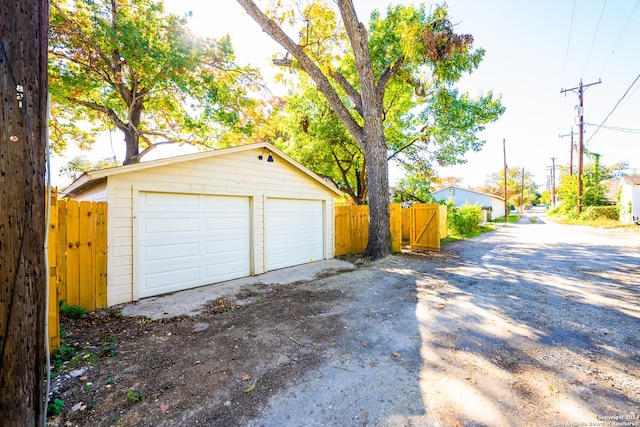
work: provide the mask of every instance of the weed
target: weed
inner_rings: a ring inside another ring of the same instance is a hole
[[[103,350],[104,352],[104,356],[107,357],[112,357],[116,355],[117,354],[116,347],[110,345],[106,345]]]
[[[262,301],[262,297],[256,297],[254,301],[257,303],[261,302]]]
[[[54,400],[47,405],[47,416],[54,416],[60,414],[61,411],[64,404],[64,400],[57,398],[54,399]]]
[[[108,378],[110,379],[107,379],[106,384],[108,385],[116,383],[114,382],[116,381],[112,378]]]
[[[84,315],[86,311],[84,308],[79,305],[67,305],[64,300],[60,302],[59,310],[60,314],[73,319],[77,320],[81,319]]]
[[[536,224],[538,222],[537,218],[533,217],[531,217],[530,220],[531,223]]]
[[[93,365],[97,357],[95,353],[94,353],[89,350],[85,350],[85,352],[82,358],[84,362],[88,363],[89,365]]]
[[[55,369],[59,371],[62,367],[64,363],[68,361],[73,359],[77,351],[75,347],[65,345],[57,348],[51,356],[50,360],[51,364]]]
[[[129,390],[126,395],[126,399],[127,403],[131,403],[140,402],[144,400],[145,396],[138,390]]]

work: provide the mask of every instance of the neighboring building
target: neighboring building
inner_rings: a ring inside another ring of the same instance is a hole
[[[640,175],[632,175],[621,178],[620,189],[620,221],[626,223],[634,223],[640,225]]]
[[[313,173],[267,143],[255,144],[193,154],[84,173],[63,192],[72,200],[108,201],[107,272],[107,304],[111,306],[143,298],[262,273],[276,269],[334,257],[334,199],[343,194]]]
[[[601,181],[601,184],[605,187],[605,192],[604,196],[608,203],[614,205],[618,203],[619,191],[623,178],[621,177],[614,177]]]
[[[478,204],[482,206],[482,209],[489,212],[487,220],[504,216],[504,198],[495,195],[453,185],[437,190],[431,194],[437,201],[445,201],[452,200],[455,206],[461,206],[468,202],[470,204]]]

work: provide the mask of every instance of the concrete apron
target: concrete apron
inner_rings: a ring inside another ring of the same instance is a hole
[[[155,320],[163,318],[169,318],[184,315],[192,316],[197,315],[204,305],[211,301],[236,295],[246,288],[257,285],[284,285],[302,281],[309,281],[342,271],[356,269],[352,263],[336,259],[329,259],[268,272],[264,274],[237,279],[154,297],[145,298],[133,303],[123,305],[122,314],[129,317],[142,316]]]

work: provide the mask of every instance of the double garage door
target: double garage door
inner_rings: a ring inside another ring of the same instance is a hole
[[[264,239],[253,239],[251,221],[251,203],[248,197],[197,195],[166,193],[141,192],[138,200],[137,215],[137,237],[134,243],[137,253],[137,275],[138,297],[144,298],[251,275],[251,252],[252,241],[265,242],[264,251],[267,271],[322,259],[324,252],[322,202],[278,199],[267,199],[264,222],[265,228]]]

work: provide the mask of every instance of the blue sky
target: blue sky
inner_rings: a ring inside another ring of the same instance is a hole
[[[502,141],[506,140],[508,166],[526,167],[533,175],[543,191],[552,157],[556,157],[556,164],[568,165],[570,138],[561,139],[558,135],[578,131],[575,107],[579,101],[576,93],[561,94],[561,90],[576,87],[582,78],[584,85],[603,80],[585,91],[584,111],[587,149],[600,154],[605,165],[628,160],[633,168],[640,168],[640,80],[631,85],[640,73],[640,0],[540,0],[533,2],[509,0],[451,0],[448,4],[451,19],[457,26],[455,31],[473,34],[475,46],[485,48],[486,56],[478,70],[460,82],[460,89],[475,94],[490,91],[501,95],[506,111],[499,121],[490,124],[480,137],[487,142],[481,153],[469,153],[467,164],[440,170],[441,175],[461,177],[464,185],[477,186],[483,184],[488,174],[499,171],[503,166]],[[267,77],[275,72],[270,63],[272,54],[284,51],[265,34],[235,1],[169,0],[166,6],[173,12],[192,11],[191,23],[194,29],[211,37],[230,33],[239,62],[261,67]],[[354,0],[360,20],[367,22],[371,10],[375,8],[383,10],[390,4],[418,4],[413,1]],[[616,131],[598,127],[611,112],[605,126],[637,131]],[[120,144],[116,141],[116,155],[123,157],[118,152]],[[157,155],[168,155],[160,147]],[[396,180],[399,176],[396,170],[391,177]],[[263,6],[268,2],[258,1]],[[620,100],[630,87],[628,94]]]

